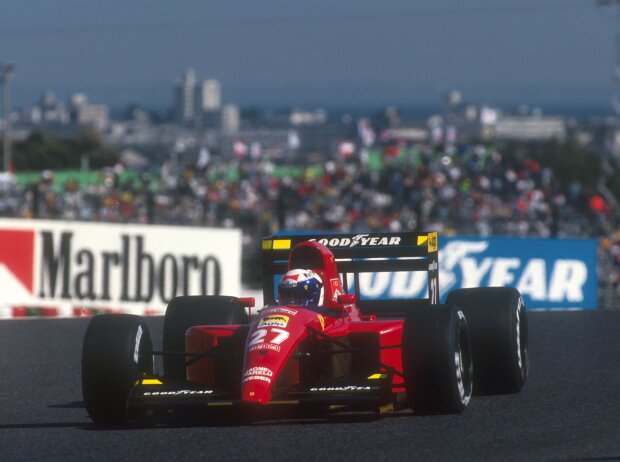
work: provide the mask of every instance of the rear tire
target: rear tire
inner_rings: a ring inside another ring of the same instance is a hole
[[[131,390],[135,383],[143,374],[153,374],[153,353],[151,337],[148,327],[139,316],[120,314],[104,314],[92,318],[89,324],[83,341],[82,360],[82,390],[87,412],[96,425],[122,425],[127,423],[127,401]]]
[[[411,312],[405,320],[403,328],[403,361],[407,394],[410,405],[416,414],[453,414],[463,412],[469,403],[473,387],[472,379],[473,375],[471,351],[466,316],[454,306],[444,305],[430,305]]]
[[[191,327],[201,325],[220,325],[245,324],[249,322],[245,308],[241,306],[238,298],[229,296],[181,296],[175,298],[169,303],[165,314],[162,343],[164,352],[163,361],[164,376],[169,379],[181,381],[186,380],[186,356],[176,354],[165,354],[165,352],[185,352],[185,333]]]
[[[528,347],[528,326],[525,308],[522,297],[517,289],[508,287],[458,289],[449,294],[446,302],[457,306],[464,311],[470,327],[474,364],[475,394],[505,394],[519,392],[525,384],[529,370]]]

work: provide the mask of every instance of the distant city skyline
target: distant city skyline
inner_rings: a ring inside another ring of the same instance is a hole
[[[93,103],[108,104],[114,109],[133,103],[156,109],[173,109],[175,82],[187,68],[193,68],[201,78],[220,81],[223,104],[232,102],[244,106],[289,106],[360,107],[440,105],[443,95],[452,88],[461,91],[465,100],[476,104],[515,105],[521,103],[544,107],[600,107],[604,112],[609,106],[618,7],[599,7],[592,0],[482,0],[464,5],[458,0],[420,0],[413,5],[408,0],[386,0],[379,6],[370,0],[320,1],[309,4],[279,1],[262,4],[248,0],[206,3],[198,0],[171,3],[160,0],[133,0],[90,4],[73,0],[40,0],[35,8],[18,0],[5,0],[0,21],[0,62],[13,62],[17,67],[12,82],[12,107],[36,103],[44,90],[52,90],[62,99],[75,92],[85,92]]]
[[[293,107],[311,108],[325,108],[332,111],[363,114],[393,105],[404,111],[418,115],[441,111],[446,92],[433,91],[416,95],[406,89],[353,86],[346,84],[317,87],[294,86],[273,88],[251,87],[228,87],[222,82],[223,101],[245,107],[254,107],[275,110]],[[544,112],[578,116],[611,115],[613,111],[606,91],[597,92],[582,88],[568,88],[563,91],[556,89],[508,89],[492,93],[486,90],[485,97],[464,87],[455,87],[462,94],[465,103],[481,106],[485,105],[503,108],[509,111],[515,111],[522,105],[540,109]],[[121,87],[79,86],[80,91],[68,87],[13,90],[12,110],[37,105],[48,90],[61,100],[68,100],[74,93],[84,93],[93,103],[109,105],[114,114],[124,113],[130,106],[137,105],[148,110],[168,113],[173,118],[175,110],[174,82],[158,84]],[[582,99],[568,99],[564,93],[585,95]],[[373,97],[379,92],[387,98]]]

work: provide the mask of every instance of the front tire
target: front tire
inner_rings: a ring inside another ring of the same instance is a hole
[[[522,297],[517,289],[508,287],[490,287],[488,288],[478,288],[458,289],[449,294],[446,302],[456,305],[464,311],[470,326],[475,370],[474,376],[475,394],[506,394],[519,392],[525,384],[529,369],[528,346],[528,326],[526,312]]]
[[[466,316],[454,306],[446,305],[430,305],[412,312],[405,320],[403,330],[403,361],[408,400],[410,405],[416,414],[453,414],[463,412],[469,403],[473,388],[473,378],[471,350]]]
[[[104,314],[93,317],[89,324],[83,341],[82,360],[82,389],[87,412],[96,425],[122,425],[127,423],[127,401],[131,390],[135,383],[143,374],[153,374],[153,351],[150,333],[147,325],[139,316],[120,314]]]

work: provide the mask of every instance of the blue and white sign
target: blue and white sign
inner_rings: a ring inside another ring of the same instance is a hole
[[[439,237],[439,282],[441,301],[445,300],[447,293],[453,289],[471,287],[510,286],[517,288],[521,293],[528,309],[596,309],[598,305],[597,296],[597,244],[595,240],[579,239],[566,239],[447,237]],[[427,297],[427,277],[425,272],[373,273],[360,274],[360,290],[362,298],[369,299],[402,298],[416,298]],[[349,288],[353,282],[351,278]]]

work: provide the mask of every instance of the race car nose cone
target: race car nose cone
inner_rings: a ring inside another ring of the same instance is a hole
[[[263,405],[267,404],[270,399],[271,384],[260,379],[251,379],[243,383],[242,390],[242,400],[243,402],[259,404]]]

